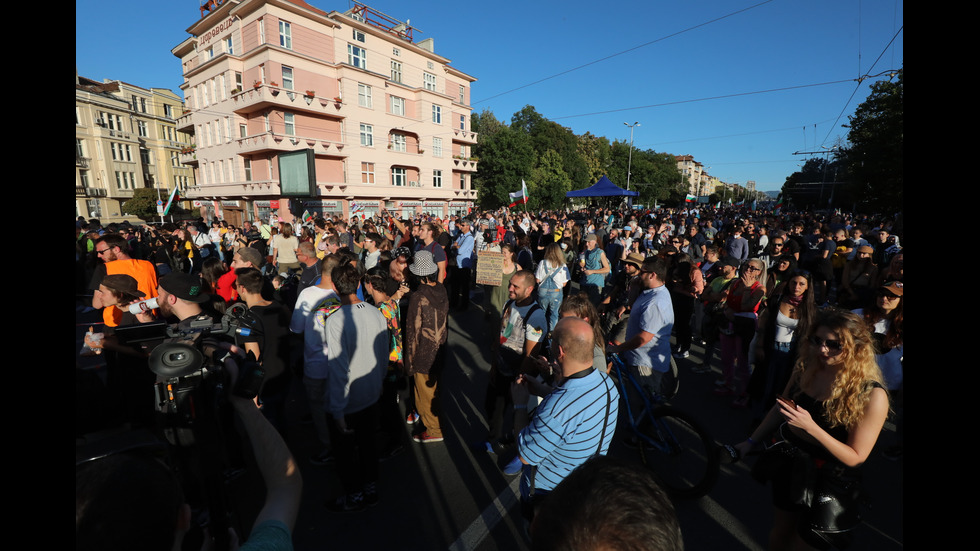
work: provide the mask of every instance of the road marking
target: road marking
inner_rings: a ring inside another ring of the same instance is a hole
[[[501,521],[508,510],[518,502],[518,490],[521,476],[517,476],[482,512],[448,549],[452,551],[474,551],[497,524]]]
[[[754,541],[744,524],[732,515],[715,501],[709,497],[705,497],[700,500],[700,507],[707,515],[711,519],[724,528],[738,541],[747,549],[751,551],[764,551],[764,548]]]

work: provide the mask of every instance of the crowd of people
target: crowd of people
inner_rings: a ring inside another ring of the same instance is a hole
[[[385,212],[370,218],[243,222],[241,229],[220,220],[146,226],[79,220],[76,226],[76,290],[103,311],[106,339],[85,338],[88,349],[112,351],[112,329],[164,318],[179,325],[202,316],[217,320],[233,302],[243,302],[262,329],[259,337],[238,339],[237,346],[260,362],[267,376],[254,403],[273,427],[283,429],[285,398],[294,379],[302,381],[321,448],[309,461],[315,465],[336,463],[344,491],[325,503],[332,512],[359,512],[379,502],[378,462],[405,449],[404,423],[414,426],[413,442],[436,446],[445,439],[441,378],[452,341],[448,320],[476,302],[492,329],[482,347],[490,368],[484,405],[488,436],[475,447],[511,456],[503,472],[520,475],[523,510],[530,526],[567,479],[592,457],[605,455],[616,433],[620,396],[608,373],[607,354],[616,353],[651,392],[670,393],[671,362],[695,376],[721,371],[713,392],[754,413],[757,429],[735,449],[741,454],[774,441],[804,451],[812,464],[840,466],[837,479],[856,480],[890,410],[896,413],[901,431],[903,368],[903,262],[901,218],[687,207],[655,210],[493,211],[402,219]],[[815,548],[828,543],[827,527],[795,531],[811,504],[779,495],[772,548],[791,548],[797,535]],[[775,468],[762,477],[783,492],[785,472]],[[132,380],[112,394],[127,404]],[[499,268],[479,276],[482,258]],[[902,456],[899,445],[886,451],[891,459]],[[135,315],[132,307],[157,298]],[[696,345],[704,350],[702,358],[692,358]]]

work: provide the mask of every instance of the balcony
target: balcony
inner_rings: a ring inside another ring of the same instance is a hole
[[[269,85],[260,85],[233,95],[232,99],[235,103],[234,113],[245,115],[270,108],[279,108],[297,112],[306,112],[337,119],[346,118],[341,112],[344,103],[337,97],[327,97],[315,95],[307,95],[305,91],[287,90]]]
[[[176,130],[190,135],[194,135],[194,126],[192,120],[192,111],[186,111],[176,119]]]
[[[199,164],[196,153],[196,147],[182,147],[179,153],[179,162],[184,165],[197,167]]]
[[[343,152],[345,147],[344,143],[335,141],[297,136],[288,136],[271,132],[236,139],[239,148],[238,155],[250,155],[265,152],[290,152],[298,149],[313,148],[315,156],[348,157],[347,153]]]
[[[455,142],[461,143],[476,144],[477,140],[478,133],[462,130],[458,129],[454,129],[454,134],[452,140]]]
[[[90,168],[90,158],[80,156],[76,154],[76,168],[81,168],[86,169]]]
[[[460,155],[453,155],[454,171],[458,171],[473,172],[477,171],[478,158],[474,157],[464,157]]]

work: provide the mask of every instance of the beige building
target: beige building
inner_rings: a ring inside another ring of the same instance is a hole
[[[183,108],[181,98],[170,90],[159,88],[144,88],[119,81],[107,80],[101,82],[76,76],[76,215],[99,218],[105,223],[127,220],[137,222],[137,218],[124,212],[121,206],[133,196],[134,190],[144,187],[157,189],[164,200],[177,185],[182,191],[193,186],[193,173],[191,168],[180,163],[179,152],[190,145],[190,137],[176,130],[176,118]]]
[[[687,184],[686,194],[698,196],[699,190],[703,193],[702,178],[704,174],[704,168],[702,163],[695,161],[693,155],[680,155],[675,157],[678,171],[682,173],[682,182]]]
[[[450,60],[435,53],[432,38],[414,41],[415,28],[356,2],[348,12],[325,12],[300,0],[213,0],[201,7],[201,18],[186,30],[191,36],[172,50],[183,66],[183,92],[188,111],[178,119],[178,129],[194,134],[195,151],[181,155],[181,160],[195,167],[197,184],[187,196],[199,200],[205,218],[218,217],[234,222],[273,215],[289,220],[304,211],[347,217],[354,213],[371,215],[383,208],[406,217],[425,211],[441,215],[465,211],[477,197],[471,181],[478,164],[471,151],[478,137],[470,129],[470,85],[476,79],[450,66]]]

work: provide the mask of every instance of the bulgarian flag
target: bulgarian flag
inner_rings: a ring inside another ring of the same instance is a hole
[[[313,217],[308,210],[304,210],[302,217],[304,223],[309,223],[313,221]]]
[[[509,193],[509,198],[516,200],[508,206],[512,208],[519,203],[527,204],[526,203],[528,199],[528,194],[525,181],[522,178],[522,189],[518,192]]]
[[[715,206],[715,209],[720,209],[721,207],[721,201],[718,201]]]
[[[165,206],[164,207],[164,215],[169,215],[169,210],[174,202],[181,200],[179,191],[176,186],[171,193]]]
[[[685,202],[689,202],[687,203],[693,202],[697,199],[696,198],[694,195],[688,194],[686,196]]]

